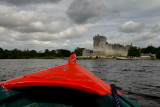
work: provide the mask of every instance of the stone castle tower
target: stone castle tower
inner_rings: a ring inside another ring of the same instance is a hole
[[[116,55],[119,56],[127,56],[128,50],[130,48],[129,44],[128,46],[123,46],[119,44],[109,44],[105,41],[108,39],[104,36],[96,35],[97,36],[93,37],[93,55],[100,56]]]
[[[98,55],[99,56],[105,56],[105,53],[106,49],[105,51],[106,46],[106,42],[107,38],[106,37],[97,35],[98,36],[93,37],[93,53]]]

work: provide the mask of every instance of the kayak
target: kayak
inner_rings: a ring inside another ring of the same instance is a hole
[[[88,71],[76,62],[76,54],[72,54],[68,61],[68,62],[69,63],[58,66],[44,70],[25,75],[20,77],[2,82],[0,82],[0,107],[55,107],[109,107],[139,107],[136,103],[131,100],[118,91],[116,90],[116,86],[112,84],[111,86],[106,83]]]

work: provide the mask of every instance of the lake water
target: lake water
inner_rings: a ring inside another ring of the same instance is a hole
[[[77,62],[85,68],[90,71],[95,75],[102,79],[104,81],[109,84],[115,84],[118,88],[118,90],[134,101],[138,104],[143,107],[160,107],[160,60],[78,60]],[[67,63],[68,61],[69,60],[55,59],[0,59],[0,81],[4,81],[7,80],[27,74],[41,70],[42,70],[56,66]]]

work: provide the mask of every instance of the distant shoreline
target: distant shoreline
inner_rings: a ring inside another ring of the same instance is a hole
[[[6,59],[69,59],[69,57],[25,57],[23,58],[3,58]]]
[[[121,57],[105,57],[107,58],[101,57],[79,57],[78,60],[160,60],[160,59],[155,58],[151,59],[153,58],[149,59],[151,58],[145,58],[137,57],[133,58]]]
[[[131,58],[125,58],[121,57],[120,59],[120,57],[116,58],[96,58],[84,57],[80,57],[82,58],[77,58],[77,60],[160,60],[160,59],[145,59]],[[17,58],[4,58],[7,59],[69,59],[69,57],[55,57],[49,56],[51,57],[31,57]],[[1,58],[0,60],[2,60]]]

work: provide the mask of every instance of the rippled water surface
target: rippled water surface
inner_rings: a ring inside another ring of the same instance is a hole
[[[104,81],[109,84],[116,84],[118,88],[118,90],[134,101],[138,104],[143,107],[160,107],[160,61],[158,60],[78,60],[77,62],[85,68],[90,71],[95,75],[102,79]],[[34,72],[45,69],[53,67],[59,65],[64,64],[68,62],[67,60],[53,59],[6,59],[4,60],[0,59],[0,81],[3,81],[17,77]]]

